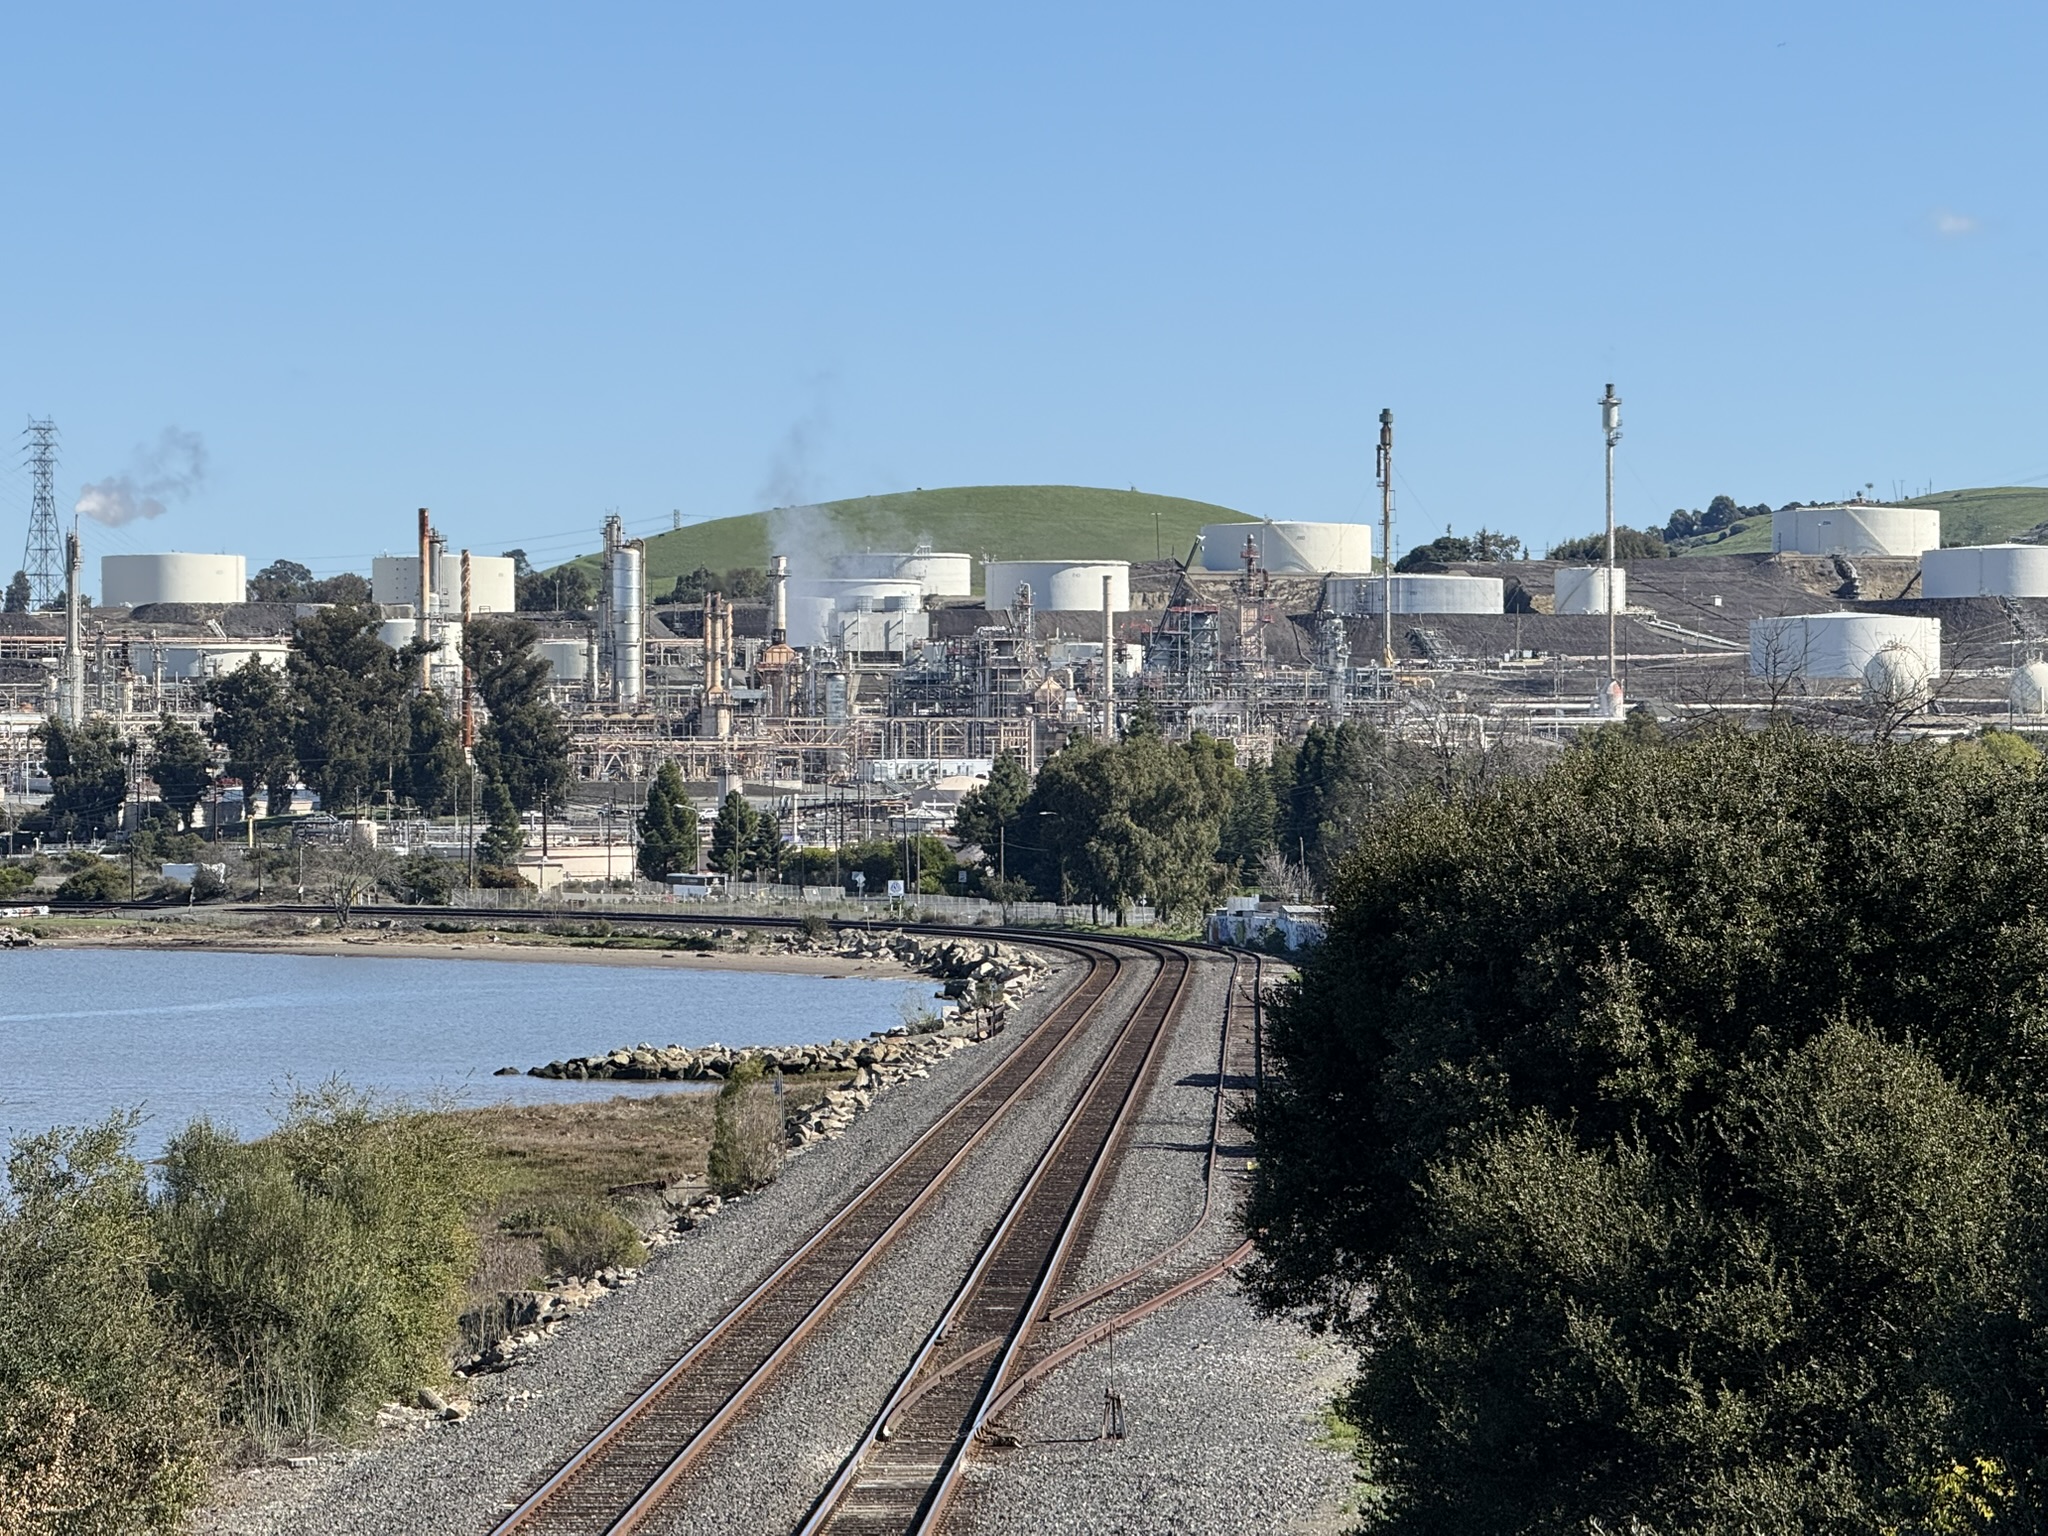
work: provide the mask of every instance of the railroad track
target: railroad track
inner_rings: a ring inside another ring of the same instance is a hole
[[[1189,984],[1192,962],[1181,950],[1159,948],[1159,970],[1068,1118],[998,1226],[970,1273],[852,1454],[799,1529],[799,1536],[900,1536],[937,1531],[972,1445],[1015,1375],[1077,1242]]]
[[[933,1199],[1011,1107],[1027,1097],[1070,1046],[1079,1041],[1134,957],[1118,948],[1059,942],[1087,959],[1088,971],[1055,1010],[932,1127],[731,1310],[496,1527],[497,1536],[551,1536],[632,1530],[658,1509],[694,1461],[737,1416],[889,1245]]]

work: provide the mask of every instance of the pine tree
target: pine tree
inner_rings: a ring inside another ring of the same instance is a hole
[[[485,779],[482,796],[488,824],[477,844],[477,855],[481,864],[488,866],[505,866],[514,864],[523,845],[523,831],[517,810],[503,781],[495,776]]]
[[[639,870],[646,879],[659,882],[671,874],[694,869],[699,845],[695,804],[690,800],[679,771],[673,762],[663,762],[649,790],[646,807],[639,817]]]
[[[17,570],[7,585],[4,602],[4,613],[25,613],[29,611],[32,595],[32,587],[25,570]]]
[[[755,820],[748,860],[758,876],[773,878],[779,875],[783,851],[782,837],[778,818],[772,813],[762,813]]]
[[[731,878],[737,878],[746,867],[754,836],[755,816],[738,790],[728,793],[719,810],[711,835],[710,860],[712,868]]]
[[[177,814],[181,828],[190,829],[194,813],[209,780],[209,754],[206,740],[193,728],[165,713],[152,732],[152,749],[146,765],[149,777],[156,782],[163,805]]]

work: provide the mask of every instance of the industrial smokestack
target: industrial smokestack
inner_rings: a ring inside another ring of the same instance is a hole
[[[416,615],[416,638],[423,646],[431,642],[430,614],[432,586],[431,572],[433,535],[430,523],[429,509],[423,507],[418,510],[418,552],[419,566],[418,605]],[[420,660],[420,686],[423,693],[431,687],[430,662],[424,653]]]
[[[1112,578],[1106,574],[1102,579],[1102,606],[1104,655],[1104,740],[1111,741],[1115,740],[1115,644],[1113,622]]]
[[[66,536],[66,638],[63,708],[65,724],[78,725],[85,714],[85,678],[81,631],[80,579],[82,570],[82,550],[76,529]]]
[[[462,694],[461,709],[462,739],[465,752],[471,751],[474,744],[474,723],[471,675],[466,642],[468,635],[472,609],[472,586],[470,552],[466,548],[461,551],[461,618],[463,629],[463,642],[461,648],[461,680]]]
[[[616,699],[623,706],[637,706],[643,697],[644,681],[645,618],[643,578],[644,544],[636,541],[617,546],[613,552],[613,583],[611,599],[613,664]]]
[[[782,645],[787,643],[786,589],[788,574],[788,560],[786,556],[778,554],[771,557],[770,573],[771,591],[770,639],[772,644]]]

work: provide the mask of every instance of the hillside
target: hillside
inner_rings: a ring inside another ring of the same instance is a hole
[[[1147,493],[1067,486],[984,486],[926,490],[834,502],[794,511],[761,512],[719,519],[653,536],[646,541],[649,588],[660,590],[699,565],[719,572],[738,566],[762,567],[774,551],[800,558],[830,549],[909,549],[924,541],[934,549],[970,552],[978,569],[985,558],[1075,558],[1149,560],[1157,554],[1184,557],[1202,524],[1255,519],[1213,504]],[[579,558],[594,567],[596,555]]]
[[[1904,505],[1937,507],[1942,515],[1942,542],[1945,547],[2019,541],[2048,521],[2048,487],[1992,487],[1947,491],[1909,499]],[[1743,531],[1718,541],[1705,541],[1682,548],[1683,556],[1770,553],[1772,519],[1767,516],[1746,520]]]

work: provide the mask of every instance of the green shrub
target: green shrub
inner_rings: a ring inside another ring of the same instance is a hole
[[[174,1530],[203,1493],[217,1438],[211,1378],[173,1306],[152,1291],[150,1277],[159,1252],[151,1228],[144,1173],[127,1149],[134,1118],[118,1116],[94,1128],[58,1130],[14,1142],[0,1207],[0,1425],[0,1532],[10,1536],[110,1536]]]
[[[714,1128],[707,1169],[709,1180],[720,1195],[728,1197],[765,1186],[775,1178],[786,1150],[786,1136],[780,1096],[763,1079],[763,1068],[757,1059],[749,1058],[739,1063],[720,1091],[714,1113]]]
[[[634,1225],[609,1205],[590,1204],[563,1207],[553,1212],[541,1228],[542,1261],[550,1272],[570,1276],[590,1276],[607,1267],[636,1267],[646,1262],[647,1252]]]
[[[832,923],[822,915],[817,913],[806,913],[797,921],[796,930],[800,937],[810,942],[829,943],[833,940],[834,932]]]
[[[227,886],[223,878],[212,869],[203,865],[197,868],[189,889],[191,900],[195,902],[206,902],[222,899],[227,893]]]
[[[34,883],[35,876],[27,867],[16,864],[0,864],[0,897],[8,897],[26,889]]]
[[[179,1135],[168,1148],[159,1223],[165,1249],[165,1281],[229,1380],[227,1413],[260,1440],[347,1431],[359,1425],[379,1399],[441,1377],[478,1243],[468,1219],[480,1183],[480,1153],[466,1136],[417,1112],[381,1109],[354,1091],[333,1087],[297,1098],[276,1134],[249,1145],[200,1121]]]
[[[515,867],[499,865],[481,865],[477,873],[477,886],[483,889],[534,890],[533,885],[522,876]]]
[[[58,899],[72,901],[126,901],[130,898],[131,884],[129,870],[115,862],[95,858],[93,862],[79,869],[65,880],[56,893]]]
[[[457,871],[449,862],[425,850],[412,854],[397,865],[394,881],[397,895],[407,902],[422,905],[449,905]]]

